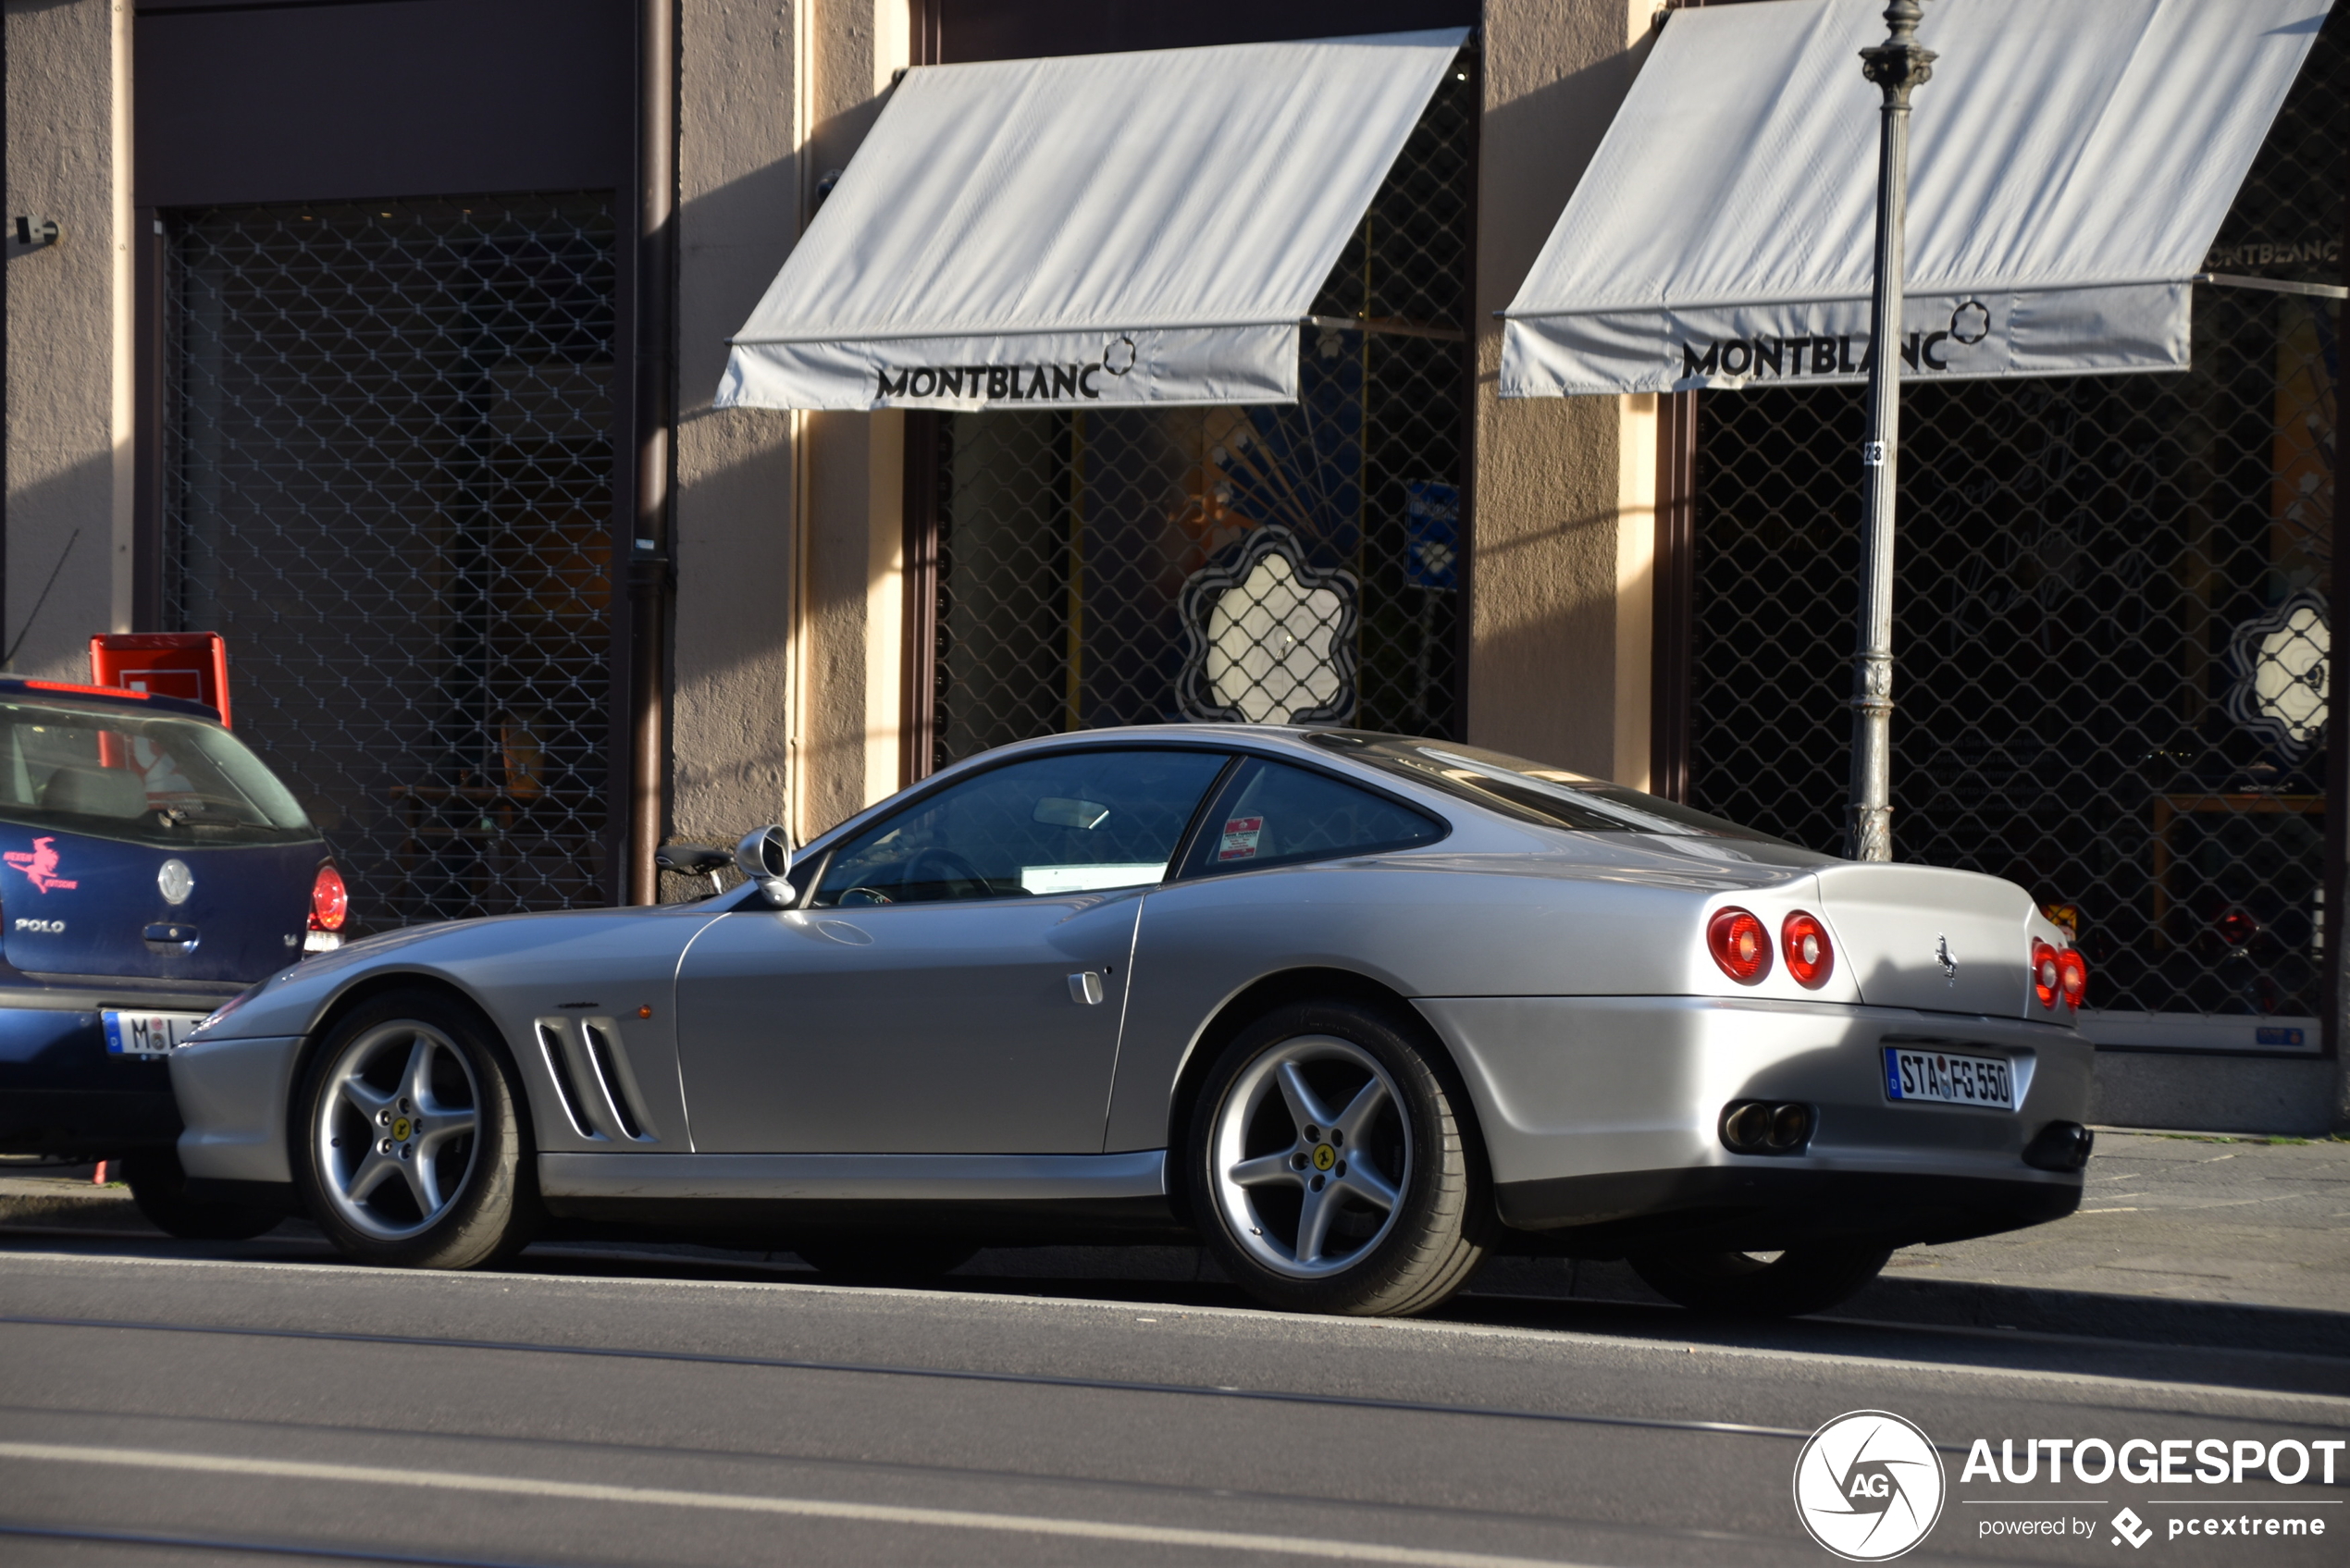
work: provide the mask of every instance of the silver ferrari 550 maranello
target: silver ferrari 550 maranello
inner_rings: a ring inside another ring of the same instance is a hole
[[[2081,1197],[2092,1051],[2072,1026],[2087,970],[2020,886],[1973,872],[1837,860],[1626,788],[1460,744],[1324,728],[1171,725],[1054,736],[971,758],[793,850],[779,828],[752,834],[734,855],[745,883],[698,903],[497,918],[405,930],[303,962],[224,1005],[170,1060],[190,1199],[260,1212],[305,1211],[348,1255],[390,1266],[478,1266],[545,1235],[602,1230],[757,1241],[842,1274],[904,1278],[950,1269],[979,1246],[1194,1238],[1253,1296],[1287,1309],[1414,1314],[1443,1303],[1490,1251],[1626,1258],[1664,1294],[1701,1310],[1777,1315],[1824,1308],[1871,1278],[1894,1246],[1976,1236],[2064,1216]],[[721,851],[686,851],[670,863],[716,876]]]

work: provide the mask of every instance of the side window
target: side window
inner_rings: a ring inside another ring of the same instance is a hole
[[[1074,751],[1032,759],[985,772],[879,823],[836,851],[812,900],[817,907],[1045,895],[1158,883],[1202,797],[1229,758],[1197,750]]]
[[[1205,821],[1185,872],[1194,875],[1393,850],[1433,842],[1444,836],[1445,826],[1418,811],[1322,773],[1255,759],[1243,765]]]

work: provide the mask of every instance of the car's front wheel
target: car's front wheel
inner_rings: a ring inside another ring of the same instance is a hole
[[[1631,1254],[1626,1261],[1645,1282],[1673,1302],[1692,1310],[1727,1316],[1781,1317],[1824,1311],[1846,1300],[1876,1276],[1889,1258],[1889,1250],[1863,1242],[1819,1241],[1800,1244],[1775,1254],[1735,1252],[1666,1252]]]
[[[536,1210],[528,1179],[521,1083],[506,1050],[480,1016],[444,994],[414,990],[387,994],[365,1002],[334,1027],[315,1055],[296,1105],[294,1165],[309,1213],[340,1251],[361,1261],[401,1266],[466,1269],[509,1255],[528,1242]]]
[[[1331,1001],[1286,1006],[1244,1028],[1210,1068],[1192,1120],[1187,1160],[1193,1214],[1219,1266],[1245,1290],[1269,1304],[1292,1310],[1397,1316],[1429,1311],[1458,1290],[1483,1253],[1477,1232],[1483,1181],[1464,1125],[1466,1113],[1435,1047],[1409,1022],[1357,1002]]]

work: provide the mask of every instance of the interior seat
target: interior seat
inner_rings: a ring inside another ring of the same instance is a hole
[[[68,765],[58,768],[43,787],[41,804],[44,809],[90,816],[128,819],[142,815],[149,808],[143,777],[130,769]]]

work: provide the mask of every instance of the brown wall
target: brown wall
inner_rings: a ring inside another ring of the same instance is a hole
[[[11,673],[69,681],[88,680],[87,641],[94,632],[130,629],[133,572],[129,292],[128,12],[105,0],[68,0],[59,4],[6,7],[7,131],[5,214],[53,217],[62,228],[61,244],[27,250],[6,238],[7,308],[6,614],[0,624],[0,652],[23,638]]]
[[[1635,784],[1648,779],[1647,563],[1652,551],[1653,400],[1500,400],[1496,394],[1503,332],[1493,315],[1514,297],[1628,88],[1650,28],[1651,0],[1489,0],[1484,8],[1485,115],[1481,129],[1477,318],[1480,325],[1474,469],[1468,736],[1473,742]]]

